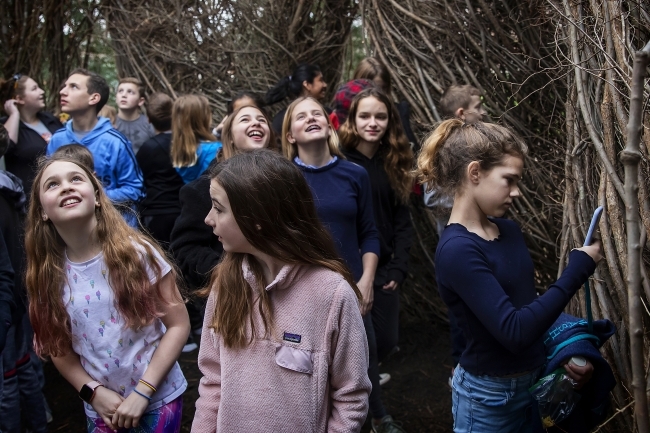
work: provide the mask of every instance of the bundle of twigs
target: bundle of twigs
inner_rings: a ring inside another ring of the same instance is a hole
[[[183,93],[200,92],[208,97],[216,114],[220,117],[225,111],[226,103],[237,90],[255,91],[263,94],[282,77],[290,74],[294,67],[301,62],[315,63],[320,66],[327,81],[337,83],[340,77],[340,64],[357,6],[352,0],[243,0],[239,1],[215,0],[206,1],[186,0],[151,0],[144,2],[137,0],[102,0],[101,6],[116,54],[118,69],[121,76],[129,75],[141,77],[149,91],[165,91],[174,97]]]
[[[610,318],[617,326],[617,332],[605,349],[608,358],[612,363],[620,385],[615,390],[614,394],[618,407],[625,407],[632,397],[631,392],[632,375],[629,356],[630,350],[627,276],[628,272],[628,242],[625,224],[625,204],[623,166],[619,157],[628,139],[628,130],[633,52],[644,45],[650,33],[650,6],[639,3],[572,1],[549,1],[556,21],[557,61],[567,72],[568,93],[566,107],[565,188],[561,257],[584,239],[584,229],[594,208],[601,205],[606,208],[600,223],[606,264],[598,267],[594,280],[595,294],[592,298],[591,307],[596,317]],[[643,127],[637,196],[641,225],[642,260],[640,267],[645,306],[650,298],[650,251],[647,245],[647,235],[650,231],[650,185],[648,181],[650,142],[650,110],[647,103],[650,87],[645,84]],[[620,423],[629,431],[633,430],[632,408],[619,415]],[[586,313],[583,293],[573,301],[572,309],[578,316]],[[646,380],[650,353],[645,351]],[[648,312],[647,308],[645,335],[648,331]]]
[[[49,107],[53,109],[58,108],[58,90],[70,71],[76,67],[88,67],[96,17],[97,2],[93,0],[63,0],[54,2],[45,0],[7,0],[0,3],[0,62],[3,78],[7,79],[18,72],[34,78],[45,91]]]

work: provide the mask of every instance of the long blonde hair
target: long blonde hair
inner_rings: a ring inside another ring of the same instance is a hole
[[[473,161],[479,161],[481,170],[488,170],[499,164],[505,155],[510,155],[523,158],[527,151],[527,147],[523,140],[508,128],[497,124],[478,122],[469,124],[457,119],[444,120],[424,141],[417,162],[416,176],[421,184],[427,184],[429,189],[437,188],[447,193],[452,194],[461,186],[465,175],[465,168]]]
[[[327,142],[330,154],[331,155],[344,159],[345,158],[339,148],[339,140],[335,129],[325,109],[319,101],[312,97],[307,96],[305,97],[299,97],[288,106],[283,120],[282,129],[282,135],[281,139],[282,145],[282,151],[285,157],[292,161],[297,154],[298,154],[297,143],[290,143],[287,138],[287,134],[290,132],[292,116],[294,110],[297,105],[306,100],[313,100],[322,110],[324,115],[327,119],[330,131],[330,135]]]
[[[178,97],[174,103],[172,109],[172,142],[170,152],[173,166],[177,168],[191,166],[197,163],[197,150],[201,140],[213,141],[217,140],[210,130],[212,114],[208,99],[204,96],[200,95],[185,95]]]
[[[97,221],[96,231],[108,272],[107,277],[114,295],[115,306],[125,321],[126,326],[136,329],[149,324],[162,313],[160,307],[164,301],[159,286],[162,270],[153,251],[165,257],[164,253],[154,240],[145,236],[129,226],[108,198],[92,170],[77,159],[64,155],[54,155],[49,158],[42,158],[32,188],[26,226],[26,249],[27,257],[26,286],[30,301],[29,314],[34,333],[35,350],[40,355],[62,356],[69,350],[72,339],[70,319],[62,298],[66,276],[64,270],[66,245],[51,220],[44,221],[42,217],[43,211],[39,192],[44,170],[54,162],[63,161],[75,164],[85,172],[97,195],[99,206],[94,210]],[[157,282],[151,285],[147,269],[152,269]],[[176,273],[171,271],[175,279]]]

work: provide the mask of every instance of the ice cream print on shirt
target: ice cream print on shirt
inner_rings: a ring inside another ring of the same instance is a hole
[[[131,393],[146,370],[166,330],[162,322],[158,318],[150,324],[137,330],[125,327],[124,321],[116,307],[113,293],[110,287],[110,276],[101,254],[100,254],[94,258],[82,263],[73,263],[66,259],[65,269],[66,279],[63,290],[63,301],[70,316],[73,349],[80,357],[82,365],[89,375],[125,398]],[[152,410],[162,405],[162,400],[170,401],[182,394],[188,385],[177,363],[168,374],[168,382],[161,383],[147,410]],[[157,257],[164,275],[172,269],[161,257]],[[86,415],[97,417],[92,407],[86,404]],[[150,279],[155,282],[155,274],[150,271]]]

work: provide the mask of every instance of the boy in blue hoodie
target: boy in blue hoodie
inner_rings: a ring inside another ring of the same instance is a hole
[[[125,205],[133,209],[143,195],[143,179],[130,143],[127,138],[113,127],[107,118],[98,117],[98,113],[108,100],[110,90],[106,80],[97,74],[83,69],[75,69],[68,78],[60,92],[62,112],[69,114],[71,119],[66,126],[55,133],[48,144],[46,154],[50,155],[63,145],[74,143],[87,147],[94,157],[95,173],[101,181],[108,196],[114,203]],[[135,217],[127,215],[125,219],[132,225],[136,224]]]

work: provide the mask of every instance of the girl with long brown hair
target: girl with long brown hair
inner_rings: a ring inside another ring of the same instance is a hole
[[[57,369],[78,391],[84,401],[89,433],[101,433],[123,428],[149,432],[179,432],[182,406],[182,396],[187,384],[176,360],[189,332],[189,319],[175,282],[175,272],[156,243],[130,227],[111,203],[91,169],[79,161],[64,155],[55,155],[42,161],[34,182],[28,216],[26,237],[27,261],[26,284],[30,300],[29,311],[34,330],[35,350],[42,356],[50,356]]]
[[[193,181],[181,188],[179,196],[182,211],[176,220],[171,235],[171,250],[190,291],[194,291],[204,288],[208,282],[210,273],[221,257],[222,247],[216,237],[212,236],[210,227],[204,223],[205,216],[212,207],[209,193],[210,179],[207,174]],[[221,161],[226,160],[239,153],[255,149],[274,147],[276,142],[275,136],[270,128],[270,120],[262,109],[254,105],[255,101],[248,93],[242,93],[231,102],[233,111],[228,113],[222,132],[223,147],[219,151],[218,156],[210,165],[208,172]],[[193,351],[198,347],[193,338],[201,333],[203,322],[203,312],[205,305],[205,298],[196,298],[187,303],[192,329],[192,334],[183,350],[185,352]]]
[[[171,156],[172,164],[186,184],[197,178],[206,170],[210,163],[214,159],[221,144],[211,132],[212,112],[207,97],[200,95],[182,95],[175,100],[172,109],[172,117]]]
[[[420,183],[454,194],[454,201],[449,222],[440,237],[435,256],[437,286],[441,296],[457,320],[467,342],[452,378],[452,402],[455,432],[532,432],[532,397],[528,390],[536,381],[546,358],[543,337],[581,286],[594,271],[602,256],[599,242],[572,250],[567,265],[559,279],[541,295],[537,295],[533,264],[521,230],[516,223],[503,217],[520,194],[518,184],[523,174],[526,144],[507,127],[479,122],[469,124],[457,119],[443,121],[424,142],[416,165]],[[580,367],[567,363],[567,374],[581,385],[589,376],[588,366]]]
[[[275,152],[264,149],[239,154],[219,164],[211,173],[210,194],[213,206],[205,220],[223,245],[224,256],[212,275],[199,355],[199,367],[204,375],[201,380],[192,431],[198,432],[266,430],[311,432],[340,431],[359,432],[365,418],[370,383],[367,377],[367,346],[358,305],[358,293],[352,276],[340,258],[327,231],[319,221],[309,187],[301,173],[294,165]]]
[[[389,375],[380,376],[377,365],[371,363],[380,361],[397,348],[399,319],[399,294],[398,287],[405,279],[408,269],[409,252],[412,240],[412,230],[408,202],[413,186],[412,170],[414,161],[412,151],[402,128],[397,110],[385,93],[373,86],[360,92],[352,101],[346,122],[338,129],[339,136],[344,153],[348,160],[365,168],[368,173],[372,190],[374,217],[379,232],[380,246],[379,261],[373,284],[373,303],[371,313],[372,320],[368,326],[373,328],[369,334],[370,352],[376,351],[376,355],[370,355],[371,364],[369,373],[373,388],[370,399],[370,408],[377,431],[393,431],[386,424],[391,423],[381,402],[379,385],[389,379]]]

